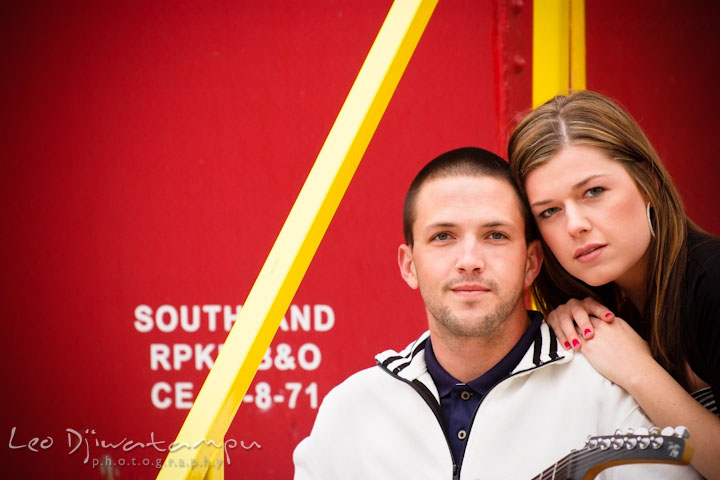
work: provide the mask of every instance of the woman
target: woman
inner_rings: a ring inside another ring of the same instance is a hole
[[[509,145],[510,168],[530,205],[543,240],[545,267],[532,288],[536,301],[564,347],[579,349],[603,375],[629,392],[657,426],[688,426],[695,452],[692,464],[706,478],[720,478],[720,418],[702,405],[714,408],[713,392],[720,393],[720,239],[708,235],[686,217],[676,187],[648,140],[632,117],[606,97],[586,90],[555,98],[529,114],[514,130]]]

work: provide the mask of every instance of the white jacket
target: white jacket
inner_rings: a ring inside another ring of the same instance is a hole
[[[401,352],[386,351],[376,357],[377,366],[358,372],[330,391],[323,401],[310,436],[299,443],[294,453],[295,479],[337,480],[346,479],[370,480],[389,479],[466,480],[519,479],[528,480],[552,465],[574,449],[582,447],[589,435],[613,434],[616,429],[647,427],[652,424],[629,394],[600,375],[583,356],[572,351],[558,351],[556,338],[543,322],[537,338],[509,377],[494,387],[480,403],[467,438],[468,442],[460,471],[455,468],[449,446],[443,431],[437,390],[426,368],[424,350],[427,332]],[[697,472],[689,466],[639,464],[616,467],[604,471],[602,478],[611,479],[665,478],[670,479],[699,479]]]

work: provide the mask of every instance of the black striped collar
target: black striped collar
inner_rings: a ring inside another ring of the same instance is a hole
[[[376,363],[383,369],[408,381],[412,381],[428,373],[424,351],[430,332],[426,331],[416,340],[399,352],[392,350],[386,350],[376,356]],[[574,350],[558,351],[558,344],[556,336],[544,321],[540,327],[533,342],[520,361],[513,370],[511,375],[516,375],[550,363],[564,363],[570,360],[574,354]],[[532,315],[540,315],[536,312],[528,312]]]

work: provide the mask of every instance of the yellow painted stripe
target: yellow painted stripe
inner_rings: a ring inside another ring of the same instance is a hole
[[[215,449],[214,456],[210,464],[210,467],[208,467],[205,475],[204,480],[224,480],[224,459],[225,461],[224,455],[225,453],[223,449],[217,448],[219,449]]]
[[[208,467],[204,459],[211,459],[219,452],[209,441],[220,445],[267,349],[334,214],[436,5],[438,0],[399,0],[394,2],[350,92],[282,229],[224,345],[176,439],[176,446],[190,445],[196,448],[176,448],[169,453],[157,479],[203,479]]]
[[[570,0],[533,0],[533,40],[532,99],[533,107],[539,106],[557,94],[567,92],[569,88],[569,42]]]
[[[585,0],[571,0],[570,9],[570,88],[574,90],[582,90],[586,89],[586,58],[585,35]]]

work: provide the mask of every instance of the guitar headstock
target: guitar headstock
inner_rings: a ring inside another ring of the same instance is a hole
[[[629,429],[625,432],[618,430],[614,435],[594,436],[589,437],[583,449],[575,450],[535,479],[547,478],[573,480],[592,480],[603,470],[615,466],[634,463],[659,463],[685,465],[690,462],[693,452],[692,446],[688,440],[689,433],[686,427],[666,427],[665,429],[653,428]]]
[[[593,479],[602,470],[615,466],[632,463],[661,463],[685,465],[689,463],[692,457],[693,449],[690,443],[685,440],[690,436],[686,427],[667,427],[662,430],[658,428],[617,431],[611,436],[593,436],[588,438],[584,449],[578,451],[583,457],[582,464],[592,464],[581,478],[586,479]]]

